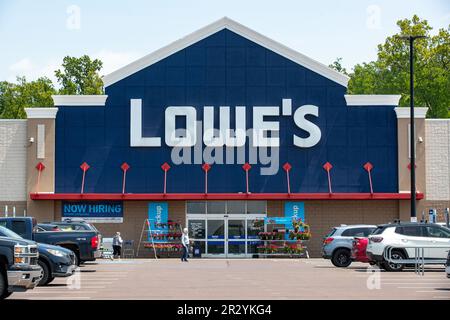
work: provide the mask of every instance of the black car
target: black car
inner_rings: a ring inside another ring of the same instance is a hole
[[[22,292],[33,288],[38,284],[42,274],[42,269],[37,265],[38,255],[37,246],[35,242],[31,241],[0,236],[0,301],[6,298],[16,291]]]
[[[39,231],[61,231],[61,230],[57,225],[53,224],[49,224],[45,223],[47,224],[38,224],[34,227]]]
[[[50,226],[55,226],[59,228],[64,231],[70,231],[70,230],[74,231],[85,230],[98,231],[93,225],[83,221],[64,220],[66,221],[54,222],[45,222],[46,225]],[[42,224],[37,224],[40,225]]]
[[[41,243],[37,243],[37,247],[39,254],[38,262],[37,263],[42,269],[43,273],[38,285],[41,286],[46,285],[53,281],[55,277],[68,277],[72,275],[76,268],[75,261],[75,257],[73,252],[60,246],[55,246]],[[0,226],[0,236],[15,239],[23,240],[23,238],[14,232],[4,227]]]

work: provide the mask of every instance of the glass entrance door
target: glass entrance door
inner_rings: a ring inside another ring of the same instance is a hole
[[[263,220],[252,218],[242,215],[225,216],[227,215],[219,217],[208,217],[206,220],[207,237],[206,242],[206,253],[208,256],[223,257],[243,257],[248,256],[256,252],[256,246],[258,242],[257,237],[258,239],[257,233],[264,230],[257,227],[255,231],[255,221],[263,221]]]
[[[246,254],[246,218],[239,219],[232,217],[233,218],[227,217],[229,218],[225,218],[225,221],[227,228],[226,254],[234,256],[242,256]]]
[[[226,230],[225,226],[226,226],[224,218],[213,218],[207,220],[207,253],[215,255],[226,255]]]

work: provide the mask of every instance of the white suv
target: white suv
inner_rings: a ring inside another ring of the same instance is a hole
[[[410,246],[427,246],[427,247],[436,245],[436,248],[424,248],[424,259],[446,259],[450,246],[450,230],[436,224],[418,223],[396,223],[392,224],[387,224],[378,226],[376,230],[369,236],[369,241],[366,252],[370,261],[375,263],[388,271],[400,271],[404,268],[405,264],[398,264],[388,263],[383,259],[383,254],[387,246],[395,247],[398,246],[398,249],[392,250],[392,259],[400,259],[415,258],[415,248],[404,248]],[[438,246],[447,246],[447,248],[442,248]]]

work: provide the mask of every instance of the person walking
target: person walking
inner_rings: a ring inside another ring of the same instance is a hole
[[[181,239],[183,247],[183,253],[181,259],[182,263],[183,261],[188,262],[187,257],[188,257],[189,247],[189,242],[188,229],[184,227],[182,237]]]
[[[114,258],[119,257],[120,259],[121,255],[121,251],[123,242],[123,240],[121,237],[121,236],[120,232],[116,232],[116,234],[113,239],[113,254]]]

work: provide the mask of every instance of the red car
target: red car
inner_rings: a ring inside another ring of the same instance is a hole
[[[368,238],[362,237],[355,237],[352,244],[351,257],[353,261],[368,263],[370,261],[369,260],[366,254],[366,250],[368,243]]]

